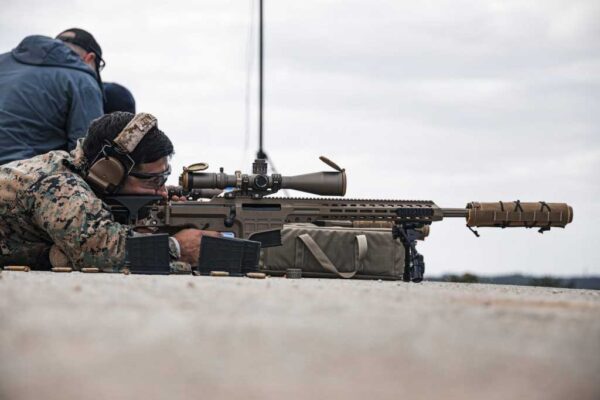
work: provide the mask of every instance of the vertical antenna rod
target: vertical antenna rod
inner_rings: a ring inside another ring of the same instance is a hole
[[[266,159],[267,156],[263,150],[263,0],[259,0],[259,147],[256,158],[261,159]]]

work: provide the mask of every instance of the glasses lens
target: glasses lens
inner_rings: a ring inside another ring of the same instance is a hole
[[[151,179],[151,183],[153,184],[154,188],[159,189],[164,186],[167,180],[168,176],[160,176],[162,177],[158,177]]]
[[[163,187],[170,176],[171,170],[170,165],[167,170],[161,173],[155,174],[151,174],[131,172],[130,175],[135,177],[141,180],[143,185],[150,188],[155,189],[159,189]]]
[[[147,187],[153,189],[161,189],[165,184],[167,180],[167,177],[157,176],[158,177],[148,178],[139,178],[142,180],[142,184]]]

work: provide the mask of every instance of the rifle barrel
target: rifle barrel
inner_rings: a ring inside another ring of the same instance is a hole
[[[442,213],[444,218],[467,218],[469,213],[468,209],[464,208],[442,208]]]

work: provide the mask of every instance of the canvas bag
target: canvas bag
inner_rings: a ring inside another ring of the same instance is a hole
[[[319,277],[373,279],[386,279],[395,280],[402,279],[404,268],[404,249],[399,239],[394,240],[390,229],[372,228],[320,227],[312,224],[288,224],[281,230],[282,246],[265,248],[262,255],[261,270],[272,275],[283,275],[288,268],[298,268],[302,270],[302,275],[306,277]]]

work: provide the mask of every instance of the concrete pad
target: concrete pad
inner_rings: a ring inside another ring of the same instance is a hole
[[[266,278],[262,280],[227,277],[161,276],[3,271],[0,275],[0,399],[189,399],[194,398],[271,399],[393,399],[403,398],[422,399],[600,399],[600,291],[423,282],[419,285],[396,282]]]

